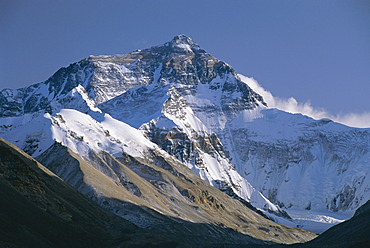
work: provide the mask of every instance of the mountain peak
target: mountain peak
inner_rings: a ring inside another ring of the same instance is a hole
[[[171,41],[171,43],[182,43],[190,45],[195,44],[195,42],[189,37],[183,34],[179,35],[178,35],[174,37]]]
[[[193,49],[198,50],[200,49],[199,45],[195,42],[189,37],[183,34],[182,34],[174,37],[171,41],[167,43],[168,45],[176,50],[187,51],[189,52],[193,50]]]

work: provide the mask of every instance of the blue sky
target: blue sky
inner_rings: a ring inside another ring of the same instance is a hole
[[[164,43],[179,34],[186,34],[211,54],[233,66],[237,72],[256,79],[261,86],[275,96],[284,99],[293,97],[300,103],[310,102],[310,106],[317,108],[324,108],[333,115],[358,114],[370,113],[370,1],[364,0],[342,1],[326,0],[240,1],[236,0],[172,1],[151,0],[141,1],[98,1],[44,0],[10,1],[0,0],[0,88],[17,88],[27,86],[45,80],[61,67],[80,60],[90,55],[115,54],[124,54],[134,50]]]

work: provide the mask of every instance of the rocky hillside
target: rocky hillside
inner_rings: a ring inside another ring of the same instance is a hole
[[[105,210],[69,185],[49,170],[18,148],[0,138],[0,247],[143,247],[143,245],[159,245],[165,247],[188,247],[184,240],[161,233],[154,233],[141,229],[129,222]]]
[[[184,210],[188,216],[175,217],[165,213],[165,205],[158,207],[164,211],[155,210],[146,201],[154,201],[158,198],[168,204],[168,200],[177,201],[176,197],[163,197],[164,193],[157,190],[146,181],[110,156],[102,154],[101,157],[108,165],[121,167],[121,176],[126,178],[127,187],[119,187],[75,154],[59,144],[54,145],[49,151],[50,167],[58,171],[65,163],[70,166],[70,172],[74,174],[74,182],[69,182],[82,191],[92,186],[99,194],[91,197],[118,215],[129,216],[124,219],[106,211],[77,191],[35,160],[13,145],[0,139],[0,170],[1,203],[0,246],[9,247],[171,247],[205,247],[222,244],[249,244],[262,245],[272,243],[265,240],[292,242],[312,239],[314,235],[301,230],[284,227],[267,220],[247,208],[238,201],[221,195],[208,185],[204,188],[201,179],[181,177],[188,181],[192,179],[201,185],[191,187],[179,179],[157,168],[157,174],[163,173],[162,177],[168,176],[168,181],[183,187],[182,192],[188,199],[189,208]],[[144,165],[132,158],[128,158],[136,167],[154,175],[154,169],[143,168]],[[170,186],[168,182],[161,182],[161,189]],[[197,222],[186,220],[191,218],[200,218]],[[233,218],[226,222],[221,216]],[[131,222],[144,226],[145,230],[138,227]],[[84,175],[85,182],[76,176]],[[145,195],[146,200],[141,200],[140,195]],[[68,180],[72,178],[60,172]],[[150,194],[157,194],[150,199]]]

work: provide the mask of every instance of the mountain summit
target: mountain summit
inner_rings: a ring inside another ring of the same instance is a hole
[[[200,46],[189,37],[183,34],[180,35],[178,35],[173,38],[170,43],[173,44],[178,44],[180,43],[190,45],[196,45],[198,47]]]
[[[129,89],[139,86],[148,85],[159,82],[163,84],[170,83],[179,83],[188,85],[187,92],[191,91],[194,85],[208,83],[218,76],[230,73],[235,77],[236,73],[230,66],[207,53],[188,37],[184,35],[179,35],[163,45],[137,51],[124,55],[102,56],[93,56],[59,70],[50,78],[44,82],[16,90],[7,89],[0,92],[0,116],[18,116],[47,109],[51,110],[57,101],[64,107],[66,95],[80,85],[86,90],[86,95],[98,105],[124,93]],[[233,85],[224,85],[232,91],[232,87],[238,87],[237,91],[244,91],[243,98],[246,103],[251,100],[255,102],[262,101],[262,97],[253,92],[249,87],[237,80]]]
[[[175,47],[182,48],[185,50],[190,50],[194,49],[199,51],[201,49],[197,43],[187,36],[182,34],[182,35],[175,36],[168,44],[170,46],[173,48]],[[168,43],[164,44],[166,45]]]
[[[107,208],[143,227],[154,226],[147,215],[147,222],[139,220],[135,211],[130,211],[120,201],[129,197],[135,203],[174,218],[217,223],[233,228],[240,224],[237,220],[231,223],[225,220],[236,218],[233,214],[214,219],[214,209],[220,209],[229,203],[214,200],[208,189],[189,191],[194,185],[186,185],[189,181],[200,183],[192,177],[194,172],[208,185],[212,185],[247,206],[275,221],[295,227],[299,226],[319,233],[330,226],[350,217],[358,207],[369,199],[369,166],[370,152],[370,130],[351,128],[325,120],[317,121],[301,115],[295,115],[268,108],[262,97],[245,83],[230,65],[214,57],[185,35],[178,35],[165,44],[121,55],[92,56],[59,70],[46,81],[19,89],[5,89],[0,92],[0,136],[19,146],[72,185]],[[60,153],[65,154],[69,162],[64,162],[54,155]],[[204,204],[212,205],[210,213]],[[270,237],[264,240],[275,241]]]

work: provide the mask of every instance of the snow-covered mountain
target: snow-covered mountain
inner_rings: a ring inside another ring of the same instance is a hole
[[[110,163],[96,163],[96,159],[106,152],[105,160],[114,161],[149,160],[157,166],[163,167],[164,163],[155,162],[160,157],[165,160],[169,171],[175,171],[170,163],[186,166],[207,182],[234,197],[257,208],[276,221],[293,226],[300,226],[313,231],[320,232],[341,220],[349,218],[359,206],[369,199],[370,130],[347,127],[327,120],[314,120],[308,117],[268,108],[262,97],[251,89],[238,75],[230,65],[213,57],[187,36],[181,35],[164,44],[124,55],[102,56],[93,56],[61,69],[46,81],[20,89],[5,89],[0,92],[0,120],[1,136],[19,146],[31,155],[47,162],[46,154],[50,155],[58,142],[91,164],[116,184],[122,184],[131,192],[138,194],[142,190],[129,186],[129,180],[123,180],[121,172]],[[99,195],[99,186],[90,179],[92,189],[81,185],[81,180],[86,182],[86,176],[77,177],[66,167],[53,165],[50,159],[50,165],[66,180],[87,194]],[[175,206],[171,203],[144,198],[145,205],[173,216],[173,209],[164,206]],[[146,180],[159,180],[146,176]],[[168,198],[172,191],[167,189]]]

